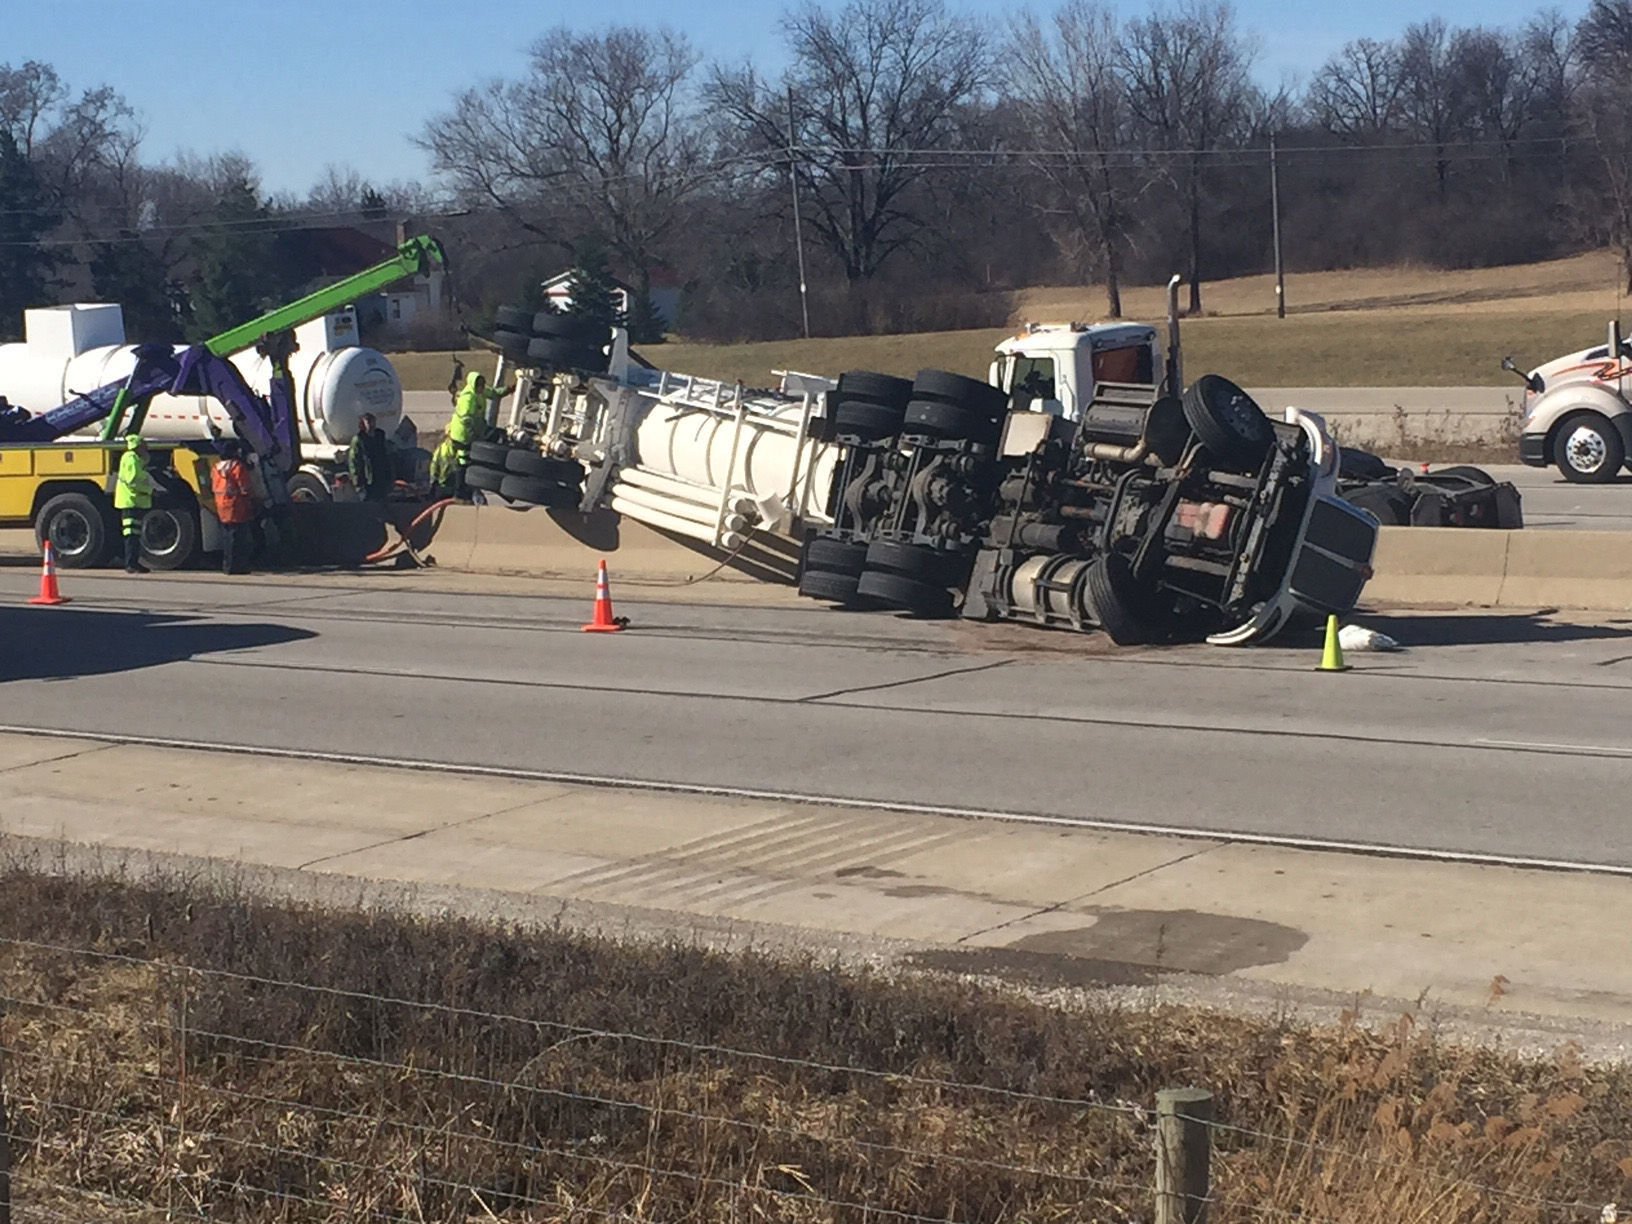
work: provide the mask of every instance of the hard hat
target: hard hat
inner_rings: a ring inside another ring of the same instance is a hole
[[[130,433],[125,436],[125,441],[127,450],[133,451],[146,444],[145,440],[139,433]]]

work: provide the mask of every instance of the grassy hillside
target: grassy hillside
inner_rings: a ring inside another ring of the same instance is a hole
[[[1485,385],[1505,382],[1498,363],[1508,352],[1531,364],[1597,342],[1618,306],[1616,261],[1605,252],[1546,263],[1458,272],[1404,269],[1308,274],[1288,278],[1289,317],[1273,316],[1273,282],[1269,277],[1248,277],[1207,286],[1204,316],[1185,321],[1187,368],[1193,373],[1220,371],[1249,386],[1430,386]],[[678,371],[768,385],[778,368],[830,374],[857,367],[907,375],[927,366],[983,376],[1001,329],[725,345],[673,342],[644,352],[655,363]],[[1035,289],[1021,294],[1015,320],[1096,320],[1104,310],[1102,289],[1082,286]],[[394,355],[409,389],[435,389],[448,383],[448,353]],[[1160,323],[1166,308],[1162,287],[1137,287],[1124,294],[1125,317]]]

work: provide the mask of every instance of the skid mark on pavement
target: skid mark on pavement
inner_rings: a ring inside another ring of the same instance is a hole
[[[955,668],[928,675],[835,690],[798,699],[805,704],[826,701],[836,698],[886,690],[944,679],[977,674],[1007,667],[1013,660],[1006,659],[964,668]]]

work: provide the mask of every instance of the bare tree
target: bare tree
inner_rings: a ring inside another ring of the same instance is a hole
[[[472,202],[495,204],[531,233],[568,251],[584,237],[602,242],[628,264],[644,290],[666,243],[673,239],[686,204],[699,188],[703,147],[687,87],[698,60],[687,39],[675,32],[616,26],[590,35],[559,28],[534,44],[528,77],[516,82],[497,82],[459,94],[450,112],[429,122],[417,142],[431,154],[434,169]]]
[[[1123,35],[1121,60],[1130,106],[1139,132],[1169,154],[1163,170],[1175,180],[1187,220],[1187,274],[1190,314],[1202,311],[1203,251],[1202,211],[1207,158],[1225,141],[1241,135],[1251,122],[1256,92],[1249,77],[1253,50],[1236,29],[1231,6],[1209,0],[1187,0],[1175,11],[1158,11],[1129,23]]]
[[[1401,120],[1401,96],[1404,75],[1399,49],[1394,43],[1362,38],[1348,43],[1315,73],[1308,90],[1306,105],[1317,123],[1332,134],[1365,141],[1381,141],[1396,130]]]
[[[940,0],[854,0],[835,13],[809,3],[786,16],[783,29],[793,63],[780,88],[768,84],[753,68],[716,68],[708,91],[711,102],[747,144],[769,156],[798,146],[794,165],[811,226],[840,263],[850,284],[871,280],[894,254],[913,242],[925,221],[912,202],[912,192],[937,167],[932,153],[957,145],[962,112],[977,100],[989,78],[984,37],[973,23],[950,15]]]
[[[0,64],[0,126],[7,130],[22,156],[32,158],[36,139],[43,135],[47,127],[47,117],[66,99],[67,91],[54,68],[47,64],[30,60],[15,68],[8,64]]]
[[[1061,155],[1037,156],[1033,167],[1055,189],[1046,209],[1053,218],[1066,220],[1068,232],[1089,254],[1105,284],[1109,317],[1122,318],[1121,281],[1136,178],[1126,156],[1131,140],[1132,117],[1124,81],[1118,70],[1121,52],[1116,20],[1108,8],[1095,0],[1067,0],[1046,26],[1030,13],[1015,18],[1005,56],[1005,83],[1037,148],[1061,151]]]
[[[1620,259],[1628,290],[1632,294],[1632,0],[1595,0],[1576,30],[1576,39],[1585,75],[1578,96],[1580,122],[1597,155],[1609,214],[1605,229]]]
[[[1451,37],[1443,20],[1436,18],[1408,27],[1400,45],[1401,88],[1399,93],[1401,122],[1411,139],[1431,150],[1437,196],[1442,203],[1446,199],[1450,167],[1449,146],[1467,134],[1469,114],[1468,78],[1463,69],[1463,36]]]

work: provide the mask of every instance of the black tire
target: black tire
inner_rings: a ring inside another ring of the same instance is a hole
[[[1343,479],[1369,481],[1388,480],[1394,477],[1395,471],[1378,456],[1370,452],[1344,447],[1339,450],[1339,476]]]
[[[998,420],[963,407],[932,401],[915,400],[908,406],[901,432],[909,434],[925,434],[943,439],[965,439],[977,442],[986,442],[994,439],[998,430]]]
[[[798,593],[803,596],[842,605],[854,605],[860,602],[857,590],[860,576],[813,569],[807,569],[799,578]]]
[[[464,481],[469,488],[490,492],[499,492],[503,483],[507,476],[503,471],[494,468],[471,465],[465,470]]]
[[[1576,483],[1605,483],[1616,477],[1626,459],[1625,446],[1617,429],[1609,420],[1594,412],[1580,412],[1565,418],[1556,429],[1553,450],[1554,462],[1566,480]]]
[[[501,306],[496,309],[494,317],[496,326],[505,328],[512,331],[526,333],[531,330],[535,312],[522,307],[508,306]]]
[[[473,464],[503,470],[512,448],[499,443],[476,441],[469,445],[469,455]]]
[[[1087,576],[1087,593],[1089,607],[1103,632],[1117,645],[1136,645],[1148,643],[1155,635],[1153,605],[1135,579],[1130,562],[1120,554],[1110,553],[1100,557],[1090,565]]]
[[[584,347],[598,347],[610,342],[610,328],[594,321],[571,315],[559,315],[541,311],[534,315],[530,325],[534,337],[565,340]]]
[[[42,552],[47,540],[51,543],[55,563],[65,569],[86,569],[103,565],[110,555],[114,526],[105,507],[87,494],[68,492],[51,497],[41,508],[35,520],[36,541]]]
[[[907,379],[865,371],[850,371],[840,375],[837,381],[837,395],[840,400],[862,401],[903,411],[911,398],[913,383]]]
[[[865,568],[870,571],[876,570],[898,574],[926,584],[943,587],[948,583],[948,560],[945,554],[927,546],[887,540],[875,540],[867,546],[865,558]]]
[[[525,334],[509,331],[498,331],[494,335],[493,339],[505,357],[521,364],[526,364],[532,361],[528,350],[533,338]]]
[[[868,547],[865,543],[848,541],[818,536],[810,540],[805,553],[804,568],[805,572],[821,572],[854,578],[859,577],[866,565]]]
[[[164,571],[180,569],[191,560],[197,548],[199,531],[196,511],[192,507],[153,507],[144,515],[141,523],[142,559],[151,570]]]
[[[532,359],[548,364],[565,367],[569,367],[576,363],[585,353],[587,346],[574,341],[553,337],[531,339],[528,345],[528,354]]]
[[[1410,494],[1395,484],[1374,484],[1360,487],[1343,494],[1344,500],[1357,507],[1370,512],[1382,526],[1405,526],[1410,524],[1413,499]]]
[[[857,595],[922,616],[934,616],[949,615],[952,609],[951,597],[945,588],[884,571],[868,570],[862,574],[857,585]]]
[[[510,474],[537,478],[554,482],[572,484],[581,482],[585,474],[584,467],[575,461],[559,459],[543,455],[535,451],[519,448],[510,448],[503,459],[504,470]]]
[[[516,475],[505,475],[498,490],[501,496],[516,501],[553,508],[563,508],[576,507],[582,499],[582,492],[575,486],[569,486],[557,481],[543,480],[532,477]]]
[[[935,401],[964,408],[982,417],[999,418],[1007,409],[1007,398],[1002,390],[982,381],[944,371],[926,369],[919,372],[913,383],[912,399]]]
[[[887,439],[899,433],[902,425],[902,413],[900,409],[861,401],[840,401],[834,411],[834,430],[839,436],[853,436],[872,441]]]
[[[326,503],[333,500],[332,490],[326,481],[314,472],[297,471],[288,478],[287,487],[291,502],[306,504]]]
[[[1274,431],[1269,419],[1252,399],[1232,381],[1216,375],[1203,375],[1185,392],[1182,403],[1185,418],[1202,444],[1215,459],[1257,469],[1274,443]]]
[[[1454,465],[1439,469],[1431,469],[1426,475],[1430,477],[1440,477],[1465,480],[1478,485],[1489,487],[1494,486],[1497,482],[1487,471],[1470,465]]]

